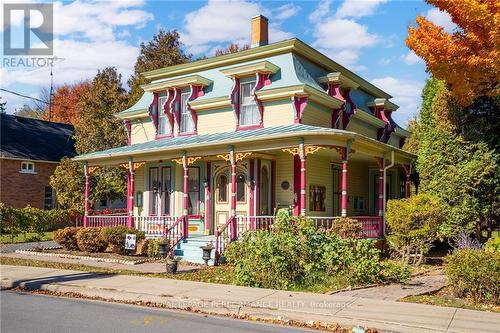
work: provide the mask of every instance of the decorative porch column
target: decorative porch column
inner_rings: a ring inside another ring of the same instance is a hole
[[[411,166],[409,165],[403,165],[403,167],[405,174],[405,197],[408,198],[411,196],[411,184],[410,180],[411,172]]]
[[[235,147],[231,146],[229,155],[231,166],[231,216],[232,220],[231,229],[231,239],[237,239],[237,232],[236,209],[236,157],[234,152],[234,148]]]
[[[300,215],[305,217],[306,213],[306,154],[303,141],[301,141],[299,145],[300,168]]]
[[[134,164],[131,158],[130,157],[128,164],[128,191],[127,210],[128,212],[127,227],[130,228],[134,227],[133,215],[134,201],[134,181],[135,175]]]
[[[249,206],[250,224],[249,228],[252,232],[255,228],[255,221],[254,216],[256,215],[255,212],[255,191],[257,182],[255,180],[255,159],[251,158],[249,162],[249,173],[250,181],[249,202],[250,208]],[[258,192],[261,189],[257,189]]]
[[[189,170],[187,158],[185,152],[182,157],[183,175],[183,224],[184,238],[187,238],[189,234],[189,222],[188,209],[189,205],[188,200],[189,185],[188,181],[189,175]]]
[[[383,217],[384,215],[384,194],[383,196],[385,183],[384,174],[384,166],[385,162],[384,158],[376,158],[377,163],[378,167],[378,216]]]
[[[206,167],[206,177],[205,198],[205,234],[208,235],[210,234],[211,220],[211,194],[212,196],[211,189],[211,162],[207,160]]]
[[[84,200],[84,212],[83,223],[83,227],[87,227],[88,225],[89,202],[89,195],[90,187],[89,176],[90,178],[87,162],[84,162],[84,175],[85,179]]]
[[[343,217],[347,217],[348,201],[348,165],[348,154],[349,146],[345,146],[347,147],[342,147],[341,152],[342,164],[341,197],[341,216]]]

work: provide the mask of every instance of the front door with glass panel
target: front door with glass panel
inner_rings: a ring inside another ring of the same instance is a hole
[[[149,216],[167,216],[171,215],[171,196],[172,192],[171,183],[172,176],[171,174],[171,166],[165,166],[161,167],[150,167],[149,172],[149,192],[150,196],[149,205]]]
[[[216,173],[215,177],[214,206],[214,219],[216,228],[225,224],[229,219],[231,215],[231,175],[229,167],[224,167],[223,169]],[[247,216],[249,209],[249,184],[247,181],[246,173],[243,169],[238,169],[236,179],[236,216]]]

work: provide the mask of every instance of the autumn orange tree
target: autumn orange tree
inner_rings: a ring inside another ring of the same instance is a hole
[[[73,124],[74,125],[80,120],[83,112],[83,109],[80,104],[82,98],[90,86],[89,82],[84,81],[74,84],[65,84],[57,88],[54,94],[53,101],[53,105],[49,120],[57,122]],[[46,109],[45,115],[48,119],[50,113]]]
[[[469,106],[479,96],[498,96],[500,89],[499,79],[500,57],[500,2],[496,0],[462,0],[458,1],[442,0],[426,0],[426,2],[449,14],[452,20],[457,26],[454,32],[450,34],[441,27],[434,24],[422,16],[416,18],[417,27],[409,27],[409,34],[406,40],[408,47],[424,60],[428,69],[435,78],[443,80],[448,84],[453,96],[459,103],[463,107]]]

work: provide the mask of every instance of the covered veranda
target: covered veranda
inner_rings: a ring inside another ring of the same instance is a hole
[[[364,227],[365,237],[380,238],[384,236],[384,222],[385,200],[389,192],[398,190],[397,197],[409,196],[411,165],[414,156],[400,149],[363,136],[354,132],[297,124],[288,126],[282,126],[224,133],[168,138],[121,147],[79,156],[74,159],[84,162],[85,180],[85,207],[84,226],[123,225],[143,229],[149,237],[163,236],[177,241],[195,234],[214,234],[217,238],[233,240],[243,231],[265,228],[272,224],[274,212],[279,208],[290,208],[294,215],[308,216],[316,222],[318,226],[328,227],[340,216],[354,216]],[[90,174],[98,167],[121,166],[127,170],[127,215],[89,215]],[[172,187],[164,186],[165,199],[168,195],[169,208],[152,212],[153,194],[162,190],[148,185],[155,174],[144,170],[149,166],[155,170],[172,168]],[[194,203],[192,178],[197,174],[199,203]],[[148,201],[148,208],[139,208],[145,204],[139,201]],[[227,185],[227,192],[220,184]],[[165,167],[157,167],[158,162]],[[393,184],[388,186],[388,178]],[[392,172],[395,176],[387,177]]]

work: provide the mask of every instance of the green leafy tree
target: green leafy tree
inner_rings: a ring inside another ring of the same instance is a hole
[[[76,151],[80,154],[88,153],[120,146],[126,145],[127,141],[127,136],[122,122],[115,117],[115,114],[125,109],[127,104],[127,95],[121,83],[121,75],[117,73],[116,68],[112,67],[108,67],[98,72],[87,90],[82,96],[80,107],[84,110],[80,120],[75,126]]]
[[[437,198],[424,194],[419,194],[409,198],[388,201],[386,219],[389,232],[388,241],[391,248],[395,253],[403,262],[415,264],[419,265],[422,261],[424,256],[430,249],[432,244],[438,237],[438,231],[445,218],[445,212],[440,202]]]
[[[70,209],[70,208],[82,211],[84,207],[84,195],[83,191],[85,184],[82,162],[72,161],[71,159],[64,157],[54,172],[50,179],[50,186],[57,192],[57,199],[62,208]]]
[[[75,125],[75,133],[76,149],[79,154],[83,154],[125,145],[127,140],[126,134],[123,124],[114,115],[126,108],[127,95],[121,84],[121,77],[114,67],[108,67],[98,72],[95,77],[82,95],[79,107],[82,111],[80,119]],[[58,201],[63,207],[82,210],[84,206],[84,185],[83,168],[80,162],[63,159],[51,178],[51,185],[57,192]],[[126,176],[125,171],[118,168],[105,168],[93,173],[90,178],[90,184],[91,190],[89,199],[91,207],[98,199],[125,199],[126,187]]]
[[[139,87],[148,82],[141,73],[169,66],[186,63],[191,60],[191,55],[184,52],[181,44],[179,33],[175,30],[167,31],[161,30],[154,35],[152,40],[147,43],[141,43],[140,48],[140,53],[134,67],[134,73],[128,81],[130,92],[129,107],[137,102],[143,94],[143,90]]]
[[[463,134],[470,131],[464,120],[464,114],[471,113],[458,107],[444,82],[434,79],[429,79],[423,91],[423,99],[419,118],[407,143],[407,147],[413,147],[418,154],[417,168],[420,178],[420,191],[436,196],[445,204],[447,211],[447,218],[440,228],[440,234],[445,237],[452,237],[462,231],[471,232],[476,228],[479,232],[482,223],[487,220],[492,221],[498,216],[499,194],[499,178],[498,155],[488,144],[477,138],[473,141],[469,140],[472,136]]]

